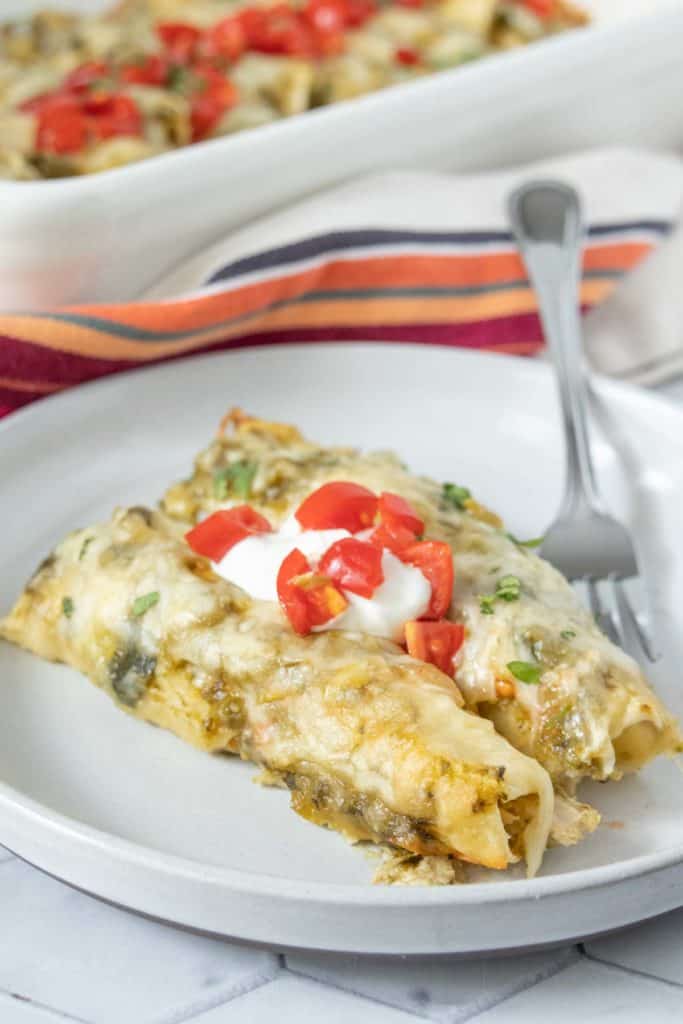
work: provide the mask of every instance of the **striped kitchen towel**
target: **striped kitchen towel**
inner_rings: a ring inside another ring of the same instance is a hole
[[[674,228],[683,198],[683,165],[673,157],[632,150],[603,150],[501,172],[461,176],[414,172],[383,173],[349,183],[312,197],[236,232],[178,267],[145,294],[126,304],[67,307],[45,312],[19,311],[0,315],[0,413],[9,412],[37,398],[98,377],[163,360],[239,346],[360,339],[426,343],[529,355],[542,349],[542,336],[535,301],[507,226],[504,198],[524,178],[556,176],[574,184],[582,194],[588,227],[580,298],[585,311],[602,306],[587,318],[587,343],[591,360],[598,369],[632,379],[653,379],[683,367],[683,291],[678,284],[683,246]],[[657,245],[662,249],[615,292],[622,277],[642,263]]]

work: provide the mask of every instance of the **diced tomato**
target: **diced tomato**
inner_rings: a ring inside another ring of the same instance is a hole
[[[277,579],[277,589],[279,601],[293,628],[300,635],[307,635],[314,627],[323,625],[343,612],[349,604],[331,580],[326,576],[314,574],[306,558],[300,550],[295,548],[284,560],[280,568]]]
[[[190,116],[193,142],[201,141],[209,137],[223,113],[223,109],[213,98],[199,95],[193,98],[191,105],[191,112]]]
[[[405,624],[406,649],[411,656],[434,665],[450,676],[453,676],[453,659],[464,641],[464,626],[447,621],[430,622],[410,621]]]
[[[165,85],[170,71],[170,63],[165,57],[158,55],[149,55],[137,63],[123,66],[120,71],[121,78],[125,83],[158,86]]]
[[[451,603],[454,583],[454,572],[452,550],[447,543],[436,541],[423,541],[406,548],[399,553],[401,560],[418,568],[430,583],[432,588],[432,595],[428,609],[423,618],[428,619],[440,619],[444,617]]]
[[[308,0],[303,9],[303,16],[314,29],[321,33],[336,32],[344,29],[346,22],[346,5],[343,0]]]
[[[39,94],[28,99],[19,104],[19,108],[22,112],[29,113],[37,113],[45,107],[50,105],[55,99],[55,93],[50,92]]]
[[[139,109],[133,98],[120,94],[102,94],[89,97],[82,102],[82,110],[88,117],[88,124],[94,136],[98,139],[102,140],[118,136],[136,136],[142,134],[142,117]]]
[[[402,552],[407,548],[414,545],[416,541],[416,537],[414,533],[404,527],[399,526],[389,527],[384,524],[380,524],[373,532],[369,538],[370,543],[381,548],[386,548],[398,557],[401,557]]]
[[[323,556],[319,564],[319,571],[342,588],[366,598],[371,598],[375,590],[385,580],[382,568],[382,553],[381,549],[369,543],[353,538],[344,538],[334,543]]]
[[[408,530],[415,536],[421,535],[426,527],[424,521],[406,500],[399,495],[389,492],[381,492],[378,508],[381,523],[391,529],[399,527]]]
[[[175,60],[181,63],[187,63],[195,54],[202,36],[201,30],[190,24],[181,22],[164,22],[156,26],[157,34],[168,54]]]
[[[249,505],[243,505],[215,512],[185,534],[185,539],[193,550],[215,562],[219,562],[234,545],[251,535],[271,532],[272,528],[267,520]]]
[[[83,64],[76,68],[65,77],[63,88],[67,91],[77,93],[87,92],[93,84],[95,82],[111,75],[111,69],[109,65],[103,62],[92,61]]]
[[[377,5],[376,0],[345,0],[346,12],[346,24],[350,27],[359,27],[376,14],[377,10]]]
[[[395,58],[397,62],[406,66],[415,66],[421,62],[420,54],[412,48],[406,47],[400,47],[395,52]]]
[[[336,56],[344,51],[346,43],[346,38],[344,32],[340,31],[314,31],[314,47],[316,56],[321,57],[325,57]]]
[[[547,19],[553,14],[556,6],[555,0],[517,0],[518,3],[532,11],[535,15],[541,19]]]
[[[262,30],[266,17],[266,11],[262,8],[252,8],[249,7],[238,10],[234,16],[241,26],[246,38],[248,47],[251,47],[252,41]]]
[[[247,34],[249,48],[259,52],[292,56],[312,57],[315,48],[313,34],[309,26],[297,12],[285,4],[279,4],[258,10],[249,10],[238,16]]]
[[[54,97],[37,111],[38,119],[36,145],[37,150],[44,153],[65,154],[78,152],[84,148],[88,141],[88,120],[82,111],[76,98],[63,95]]]
[[[221,58],[231,62],[235,61],[240,57],[247,47],[247,34],[244,26],[238,17],[230,16],[219,21],[208,29],[204,34],[199,48],[202,56],[206,58]]]
[[[191,121],[193,141],[199,141],[209,136],[225,111],[231,108],[238,102],[239,94],[235,85],[213,68],[204,66],[193,68],[196,79],[204,83],[203,90],[194,95],[191,102]]]
[[[373,525],[378,505],[378,499],[374,493],[361,485],[344,481],[335,481],[323,485],[305,499],[295,514],[300,525],[305,529],[346,529],[353,534]]]

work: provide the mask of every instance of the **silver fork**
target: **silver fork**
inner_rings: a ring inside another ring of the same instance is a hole
[[[653,643],[643,627],[624,586],[624,581],[640,575],[636,552],[629,531],[606,511],[598,490],[591,455],[586,413],[587,399],[583,367],[579,302],[579,288],[583,232],[580,199],[572,188],[559,182],[543,181],[523,185],[509,196],[509,214],[513,232],[521,252],[533,287],[537,295],[544,332],[556,370],[565,433],[567,466],[565,492],[558,516],[547,532],[539,552],[570,580],[586,582],[591,610],[601,630],[636,659],[656,660]],[[611,608],[602,600],[603,580],[612,594]]]

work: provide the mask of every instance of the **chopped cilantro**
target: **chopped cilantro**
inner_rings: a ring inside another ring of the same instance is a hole
[[[543,542],[545,538],[544,535],[526,540],[520,540],[511,533],[507,532],[505,536],[519,547],[528,548],[535,548],[540,546]]]
[[[195,83],[194,81],[195,77],[189,69],[181,65],[174,65],[170,70],[167,77],[167,86],[171,89],[182,93],[187,94],[193,90]]]
[[[239,461],[215,472],[213,476],[213,496],[219,500],[224,500],[231,494],[246,500],[250,496],[252,483],[258,467],[256,463],[244,461]]]
[[[507,664],[508,670],[519,680],[527,684],[537,685],[540,681],[541,675],[541,668],[531,663],[522,661],[512,661]]]
[[[507,575],[500,578],[496,586],[494,594],[485,595],[479,596],[481,614],[490,615],[494,614],[494,605],[496,600],[501,600],[509,602],[519,599],[521,591],[521,582],[518,577],[511,575]]]
[[[575,631],[569,629],[567,630],[563,630],[560,635],[562,639],[570,640],[576,637]]]
[[[468,488],[452,483],[444,483],[442,490],[442,497],[446,504],[452,505],[460,510],[464,510],[466,506],[466,502],[471,498],[471,493]]]
[[[206,91],[207,87],[207,83],[204,77],[196,73],[190,67],[179,65],[175,65],[170,70],[167,76],[166,83],[168,88],[180,93],[185,96],[192,96],[200,94]]]
[[[160,598],[160,594],[157,590],[137,597],[133,603],[132,610],[133,617],[140,617],[159,602]]]
[[[94,537],[91,536],[84,539],[80,549],[78,558],[81,560],[84,558],[90,544],[94,541]]]
[[[73,599],[69,596],[65,596],[62,600],[62,612],[66,618],[70,618],[73,614],[75,607]]]
[[[518,577],[511,575],[507,575],[498,580],[494,597],[510,602],[519,599],[521,590],[521,582]]]

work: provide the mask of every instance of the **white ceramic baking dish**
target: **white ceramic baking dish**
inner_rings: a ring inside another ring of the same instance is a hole
[[[610,142],[683,148],[683,59],[683,0],[644,4],[642,0],[592,0],[595,23],[588,28],[351,101],[90,177],[25,183],[0,182],[0,309],[18,310],[64,304],[134,298],[179,261],[236,226],[305,193],[366,171],[392,167],[427,167],[433,169],[471,169],[536,158],[568,149]],[[2,1],[2,17],[39,5]],[[93,10],[94,2],[60,5]]]

